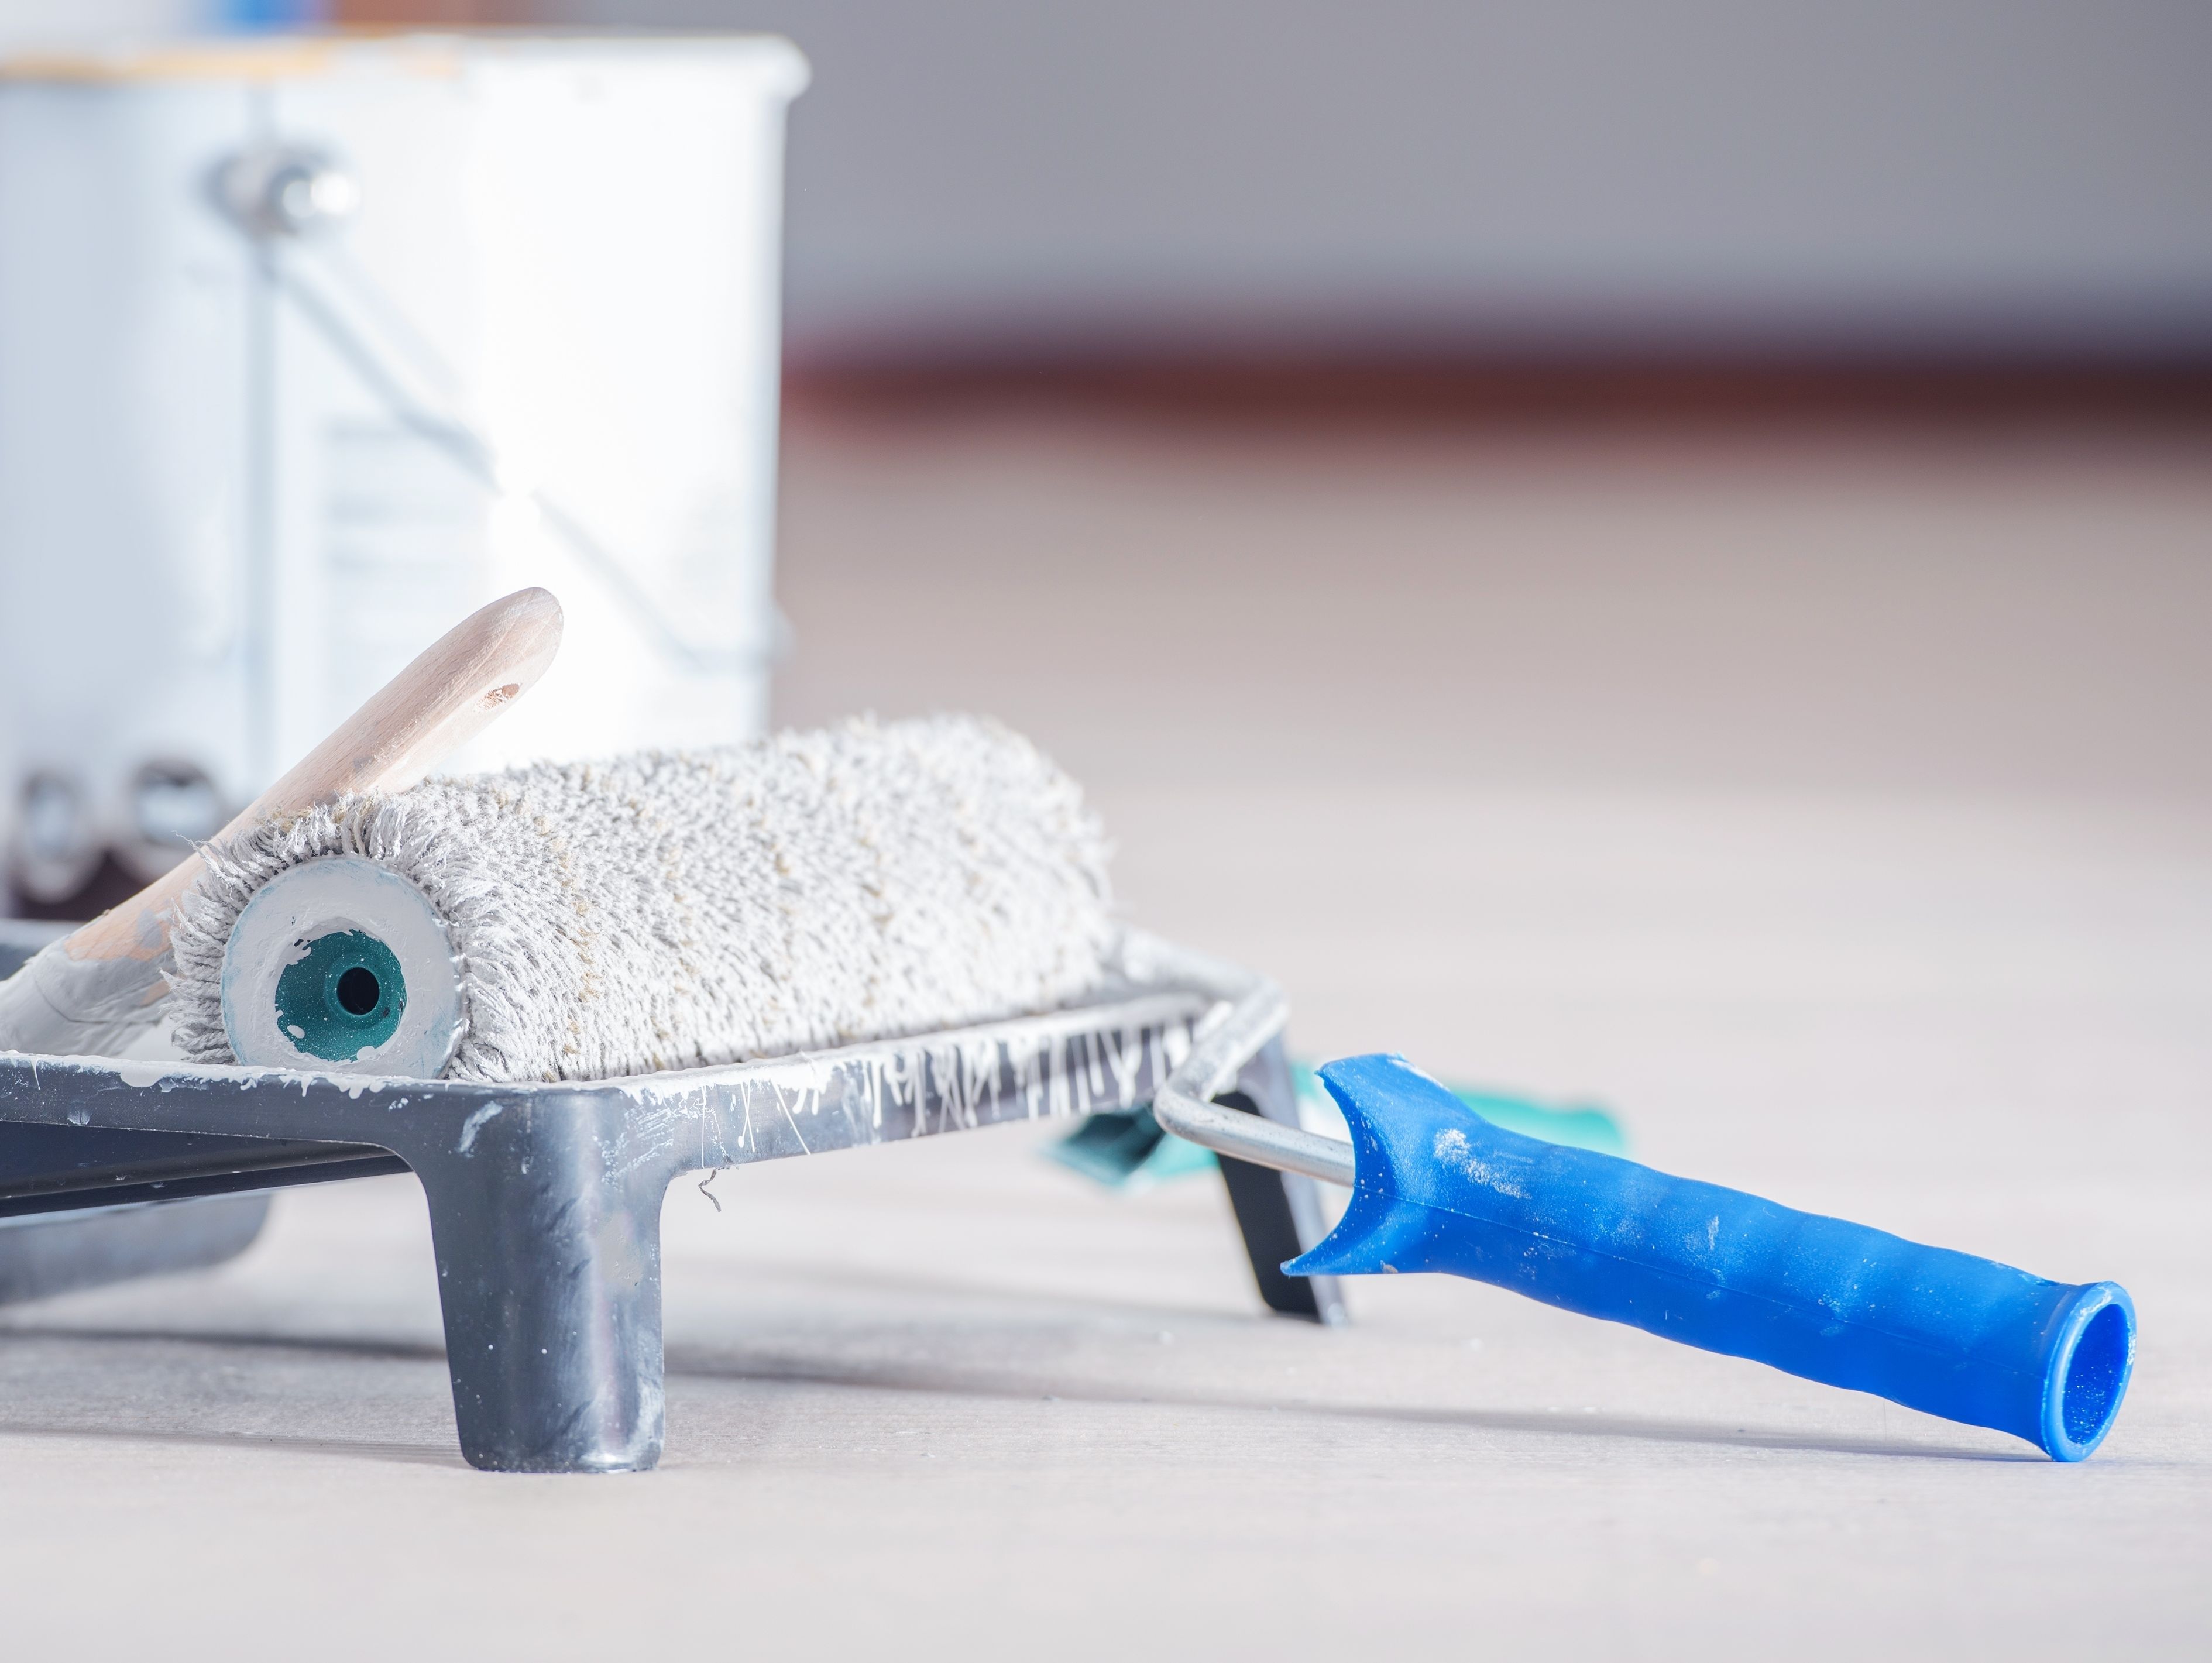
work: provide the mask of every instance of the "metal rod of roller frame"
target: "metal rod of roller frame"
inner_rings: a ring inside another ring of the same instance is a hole
[[[1190,1053],[1154,1096],[1153,1116],[1166,1131],[1222,1156],[1351,1188],[1355,1178],[1354,1152],[1351,1144],[1215,1104],[1211,1099],[1231,1087],[1246,1062],[1281,1031],[1287,1017],[1287,1001],[1275,983],[1162,943],[1158,950],[1187,964],[1193,979],[1231,995],[1226,1012],[1202,1025]]]

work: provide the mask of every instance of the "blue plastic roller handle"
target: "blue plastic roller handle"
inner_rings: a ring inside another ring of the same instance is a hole
[[[1876,1394],[1918,1411],[2019,1435],[2063,1462],[2086,1458],[2106,1435],[2125,1391],[2133,1363],[2135,1315],[2130,1296],[2112,1282],[2063,1285],[1990,1261],[1837,1219],[1794,1211],[1732,1189],[1668,1175],[1624,1159],[1516,1135],[1481,1119],[1444,1088],[1395,1056],[1370,1055],[1327,1064],[1318,1074],[1348,1120],[1356,1153],[1356,1188],[1345,1217],[1318,1247],[1283,1266],[1292,1276],[1443,1271],[1513,1290],[1567,1310],[1624,1323],[1699,1348],[1754,1360],[1806,1378]]]

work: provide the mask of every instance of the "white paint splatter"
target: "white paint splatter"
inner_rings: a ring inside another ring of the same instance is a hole
[[[1432,1145],[1432,1158],[1480,1187],[1499,1195],[1522,1199],[1528,1199],[1526,1191],[1483,1162],[1474,1152],[1465,1133],[1455,1128],[1446,1128],[1437,1134]]]
[[[463,1155],[470,1154],[479,1131],[504,1111],[505,1104],[495,1102],[475,1110],[464,1121],[456,1147],[456,1153]]]

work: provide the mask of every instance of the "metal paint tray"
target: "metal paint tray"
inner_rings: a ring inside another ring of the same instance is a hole
[[[0,1052],[0,1218],[122,1207],[141,1250],[102,1260],[88,1249],[33,1292],[216,1260],[249,1242],[258,1219],[179,1207],[143,1205],[406,1170],[422,1182],[430,1215],[460,1447],[478,1468],[542,1472],[648,1469],[665,1439],[659,1221],[665,1190],[684,1173],[1149,1102],[1203,1036],[1218,1039],[1234,1004],[1261,984],[1246,973],[1133,932],[1123,944],[1115,975],[1092,1001],[1046,1015],[750,1064],[592,1083],[492,1086]],[[1278,1265],[1321,1237],[1320,1204],[1310,1180],[1224,1159],[1221,1166],[1265,1302],[1284,1314],[1340,1321],[1342,1308],[1333,1282],[1284,1278]],[[1277,1040],[1267,1038],[1232,1059],[1235,1085],[1215,1101],[1294,1126],[1291,1078]],[[0,1285],[11,1234],[0,1229]]]

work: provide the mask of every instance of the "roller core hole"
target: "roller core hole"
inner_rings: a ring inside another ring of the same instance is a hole
[[[2061,1421],[2067,1437],[2075,1444],[2092,1444],[2101,1435],[2118,1408],[2118,1395],[2126,1375],[2130,1348],[2129,1324],[2124,1310],[2118,1305],[2107,1305],[2094,1314],[2080,1335],[2069,1362],[2062,1389]]]
[[[337,979],[335,995],[342,1009],[353,1017],[366,1017],[375,1010],[382,997],[381,985],[374,972],[359,966],[346,969]]]

